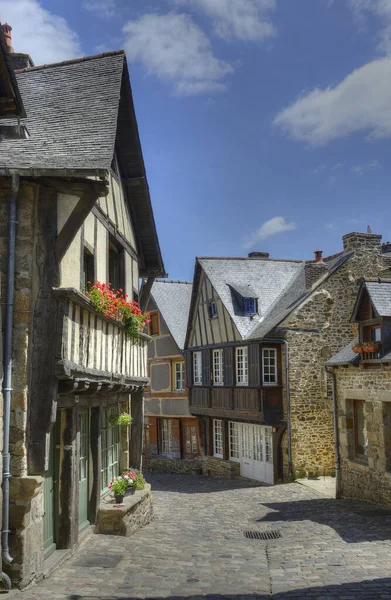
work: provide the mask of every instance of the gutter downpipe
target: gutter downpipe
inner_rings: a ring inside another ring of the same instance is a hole
[[[284,339],[279,339],[265,338],[261,341],[272,343],[285,344],[285,370],[286,392],[287,425],[288,443],[288,477],[291,482],[293,479],[292,449],[291,428],[291,421],[290,398],[290,393],[289,370],[289,345],[288,341]]]
[[[340,457],[339,437],[338,418],[337,391],[337,385],[335,372],[329,367],[326,366],[326,371],[332,378],[332,390],[333,412],[334,438],[335,464],[336,488],[336,499],[341,499],[342,495],[341,486],[341,480]]]
[[[11,192],[9,202],[8,229],[8,249],[7,282],[4,336],[4,352],[3,367],[4,371],[3,388],[3,462],[2,485],[3,494],[1,543],[2,549],[2,560],[8,566],[12,565],[14,559],[9,554],[9,507],[10,463],[9,443],[10,433],[10,414],[12,383],[12,361],[13,327],[14,291],[15,277],[15,256],[16,234],[16,222],[17,210],[16,203],[19,186],[19,176],[13,173]],[[2,571],[3,585],[8,592],[11,588],[11,581],[8,575]]]

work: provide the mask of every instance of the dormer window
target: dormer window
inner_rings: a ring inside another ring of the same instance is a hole
[[[257,303],[255,298],[247,297],[243,299],[244,309],[244,314],[247,315],[252,315],[256,314],[257,310],[257,306],[256,305]]]

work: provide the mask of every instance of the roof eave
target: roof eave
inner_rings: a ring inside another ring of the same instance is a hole
[[[8,99],[13,106],[12,108],[3,114],[0,113],[2,118],[26,118],[26,114],[22,99],[11,62],[7,45],[6,44],[3,31],[0,22],[0,77],[3,72],[3,75],[6,79],[5,83],[9,89],[8,94]]]

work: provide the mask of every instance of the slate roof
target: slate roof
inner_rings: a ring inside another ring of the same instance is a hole
[[[374,308],[379,317],[391,317],[391,281],[378,280],[376,281],[366,281],[365,286],[368,291],[371,300]]]
[[[27,128],[29,139],[8,139],[0,142],[0,176],[15,172],[23,175],[76,176],[106,176],[113,159],[115,146],[118,150],[117,155],[126,196],[133,221],[140,260],[140,276],[165,276],[164,267],[157,235],[142,152],[125,54],[123,50],[94,56],[21,70],[16,73],[17,82],[27,111],[27,118],[20,122]],[[0,120],[0,124],[9,124],[11,120]]]
[[[180,349],[184,349],[191,300],[193,286],[192,283],[175,281],[162,281],[156,280],[153,284],[151,291],[151,296],[164,319],[175,341]]]
[[[353,352],[352,347],[354,343],[358,342],[358,337],[355,337],[350,343],[343,348],[336,354],[329,359],[325,364],[328,366],[336,366],[341,365],[358,363],[359,359],[359,355]]]
[[[1,143],[0,168],[64,169],[71,170],[79,169],[95,171],[109,169],[113,158],[122,78],[126,56],[121,52],[112,53],[23,70],[16,73],[17,82],[26,108],[27,118],[22,120],[22,124],[26,126],[30,136],[28,140],[5,140]]]
[[[260,259],[199,258],[199,262],[235,324],[241,336],[245,339],[265,317],[271,307],[281,294],[292,281],[300,270],[304,268],[302,261],[291,261]],[[249,286],[258,299],[258,308],[259,314],[252,317],[244,316],[242,307],[239,303],[237,297],[230,287],[232,285],[239,289]]]

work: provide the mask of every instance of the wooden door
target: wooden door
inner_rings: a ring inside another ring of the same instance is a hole
[[[88,476],[89,466],[89,410],[84,410],[79,413],[79,503],[78,507],[79,525],[79,531],[81,531],[89,525],[88,516],[89,486],[89,480]]]

